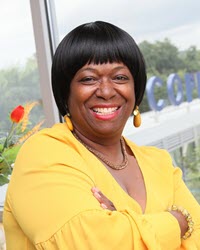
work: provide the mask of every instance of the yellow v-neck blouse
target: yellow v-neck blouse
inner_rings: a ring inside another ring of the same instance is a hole
[[[170,156],[166,151],[146,146],[138,146],[126,139],[126,142],[134,153],[143,174],[147,195],[147,202],[144,214],[138,203],[125,192],[101,162],[78,141],[74,137],[65,124],[56,124],[51,128],[45,129],[30,138],[22,147],[18,155],[11,178],[4,207],[3,222],[5,227],[7,250],[100,250],[173,250],[177,249],[192,250],[200,250],[200,207],[184,184],[181,178],[181,172],[179,168],[173,168]],[[191,237],[186,240],[180,240],[180,229],[177,220],[166,210],[173,204],[184,207],[190,212],[195,223],[194,231]],[[111,211],[102,209],[99,203],[92,194],[91,189],[96,185],[114,204],[117,210]]]

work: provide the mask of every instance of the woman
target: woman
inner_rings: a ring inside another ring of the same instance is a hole
[[[181,179],[181,172],[179,168],[174,168],[169,154],[163,150],[152,147],[139,147],[121,135],[128,117],[133,113],[135,127],[140,125],[140,118],[138,107],[141,102],[145,89],[146,77],[144,61],[139,49],[128,33],[111,24],[99,21],[92,23],[84,24],[76,28],[65,37],[57,48],[53,61],[52,70],[52,83],[54,96],[59,110],[65,118],[66,123],[55,125],[51,128],[44,129],[32,137],[23,145],[18,156],[8,189],[4,212],[4,222],[8,250],[34,249],[97,250],[129,250],[133,249],[142,250],[151,250],[200,249],[200,207]]]

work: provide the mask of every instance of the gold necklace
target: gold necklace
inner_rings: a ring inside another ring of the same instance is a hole
[[[108,166],[113,169],[116,170],[120,170],[126,168],[128,164],[128,158],[126,150],[125,143],[123,137],[120,138],[120,141],[122,149],[123,159],[122,163],[117,165],[113,163],[108,160],[100,153],[96,150],[92,148],[83,142],[75,132],[73,132],[73,134],[77,140],[83,144],[86,148],[96,156]]]

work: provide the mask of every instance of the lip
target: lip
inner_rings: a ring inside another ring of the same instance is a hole
[[[109,120],[113,119],[119,114],[120,110],[120,106],[118,105],[96,105],[91,108],[92,113],[94,116],[96,118],[100,120]]]

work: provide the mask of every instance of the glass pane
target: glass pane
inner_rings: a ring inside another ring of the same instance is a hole
[[[176,165],[181,166],[183,174],[183,179],[188,187],[189,187],[191,191],[197,199],[200,204],[200,191],[199,193],[200,187],[200,170],[199,172],[200,166],[200,147],[196,147],[194,143],[194,142],[188,144],[186,148],[179,148],[175,150],[171,153]]]
[[[25,106],[29,103],[37,102],[31,111],[27,120],[27,125],[23,134],[23,135],[27,133],[36,125],[44,119],[44,117],[40,92],[38,68],[37,64],[32,23],[29,1],[25,0],[16,1],[9,0],[5,1],[1,1],[0,16],[0,46],[1,50],[0,71],[0,91],[1,95],[0,102],[0,178],[1,177],[3,163],[7,162],[10,166],[12,160],[9,153],[5,153],[7,154],[6,160],[2,152],[2,150],[5,140],[5,136],[7,136],[11,127],[10,113],[15,107],[20,105]],[[12,154],[13,160],[16,152],[13,146],[22,135],[21,130],[18,133],[16,129],[15,137],[12,137],[12,142],[11,140],[9,150],[12,150]],[[3,204],[7,185],[2,186],[2,178],[0,181],[0,216],[1,214],[1,207]],[[29,107],[31,110],[31,105]]]
[[[38,101],[40,103],[31,112],[30,120],[32,125],[37,123],[43,118],[42,103],[40,92],[38,68],[36,58],[36,49],[35,49],[33,32],[29,2],[25,0],[15,1],[8,0],[1,3],[0,18],[1,22],[0,37],[1,57],[0,66],[0,90],[1,94],[0,103],[0,132],[7,132],[10,125],[9,114],[13,108],[19,105],[24,105],[28,102]]]

